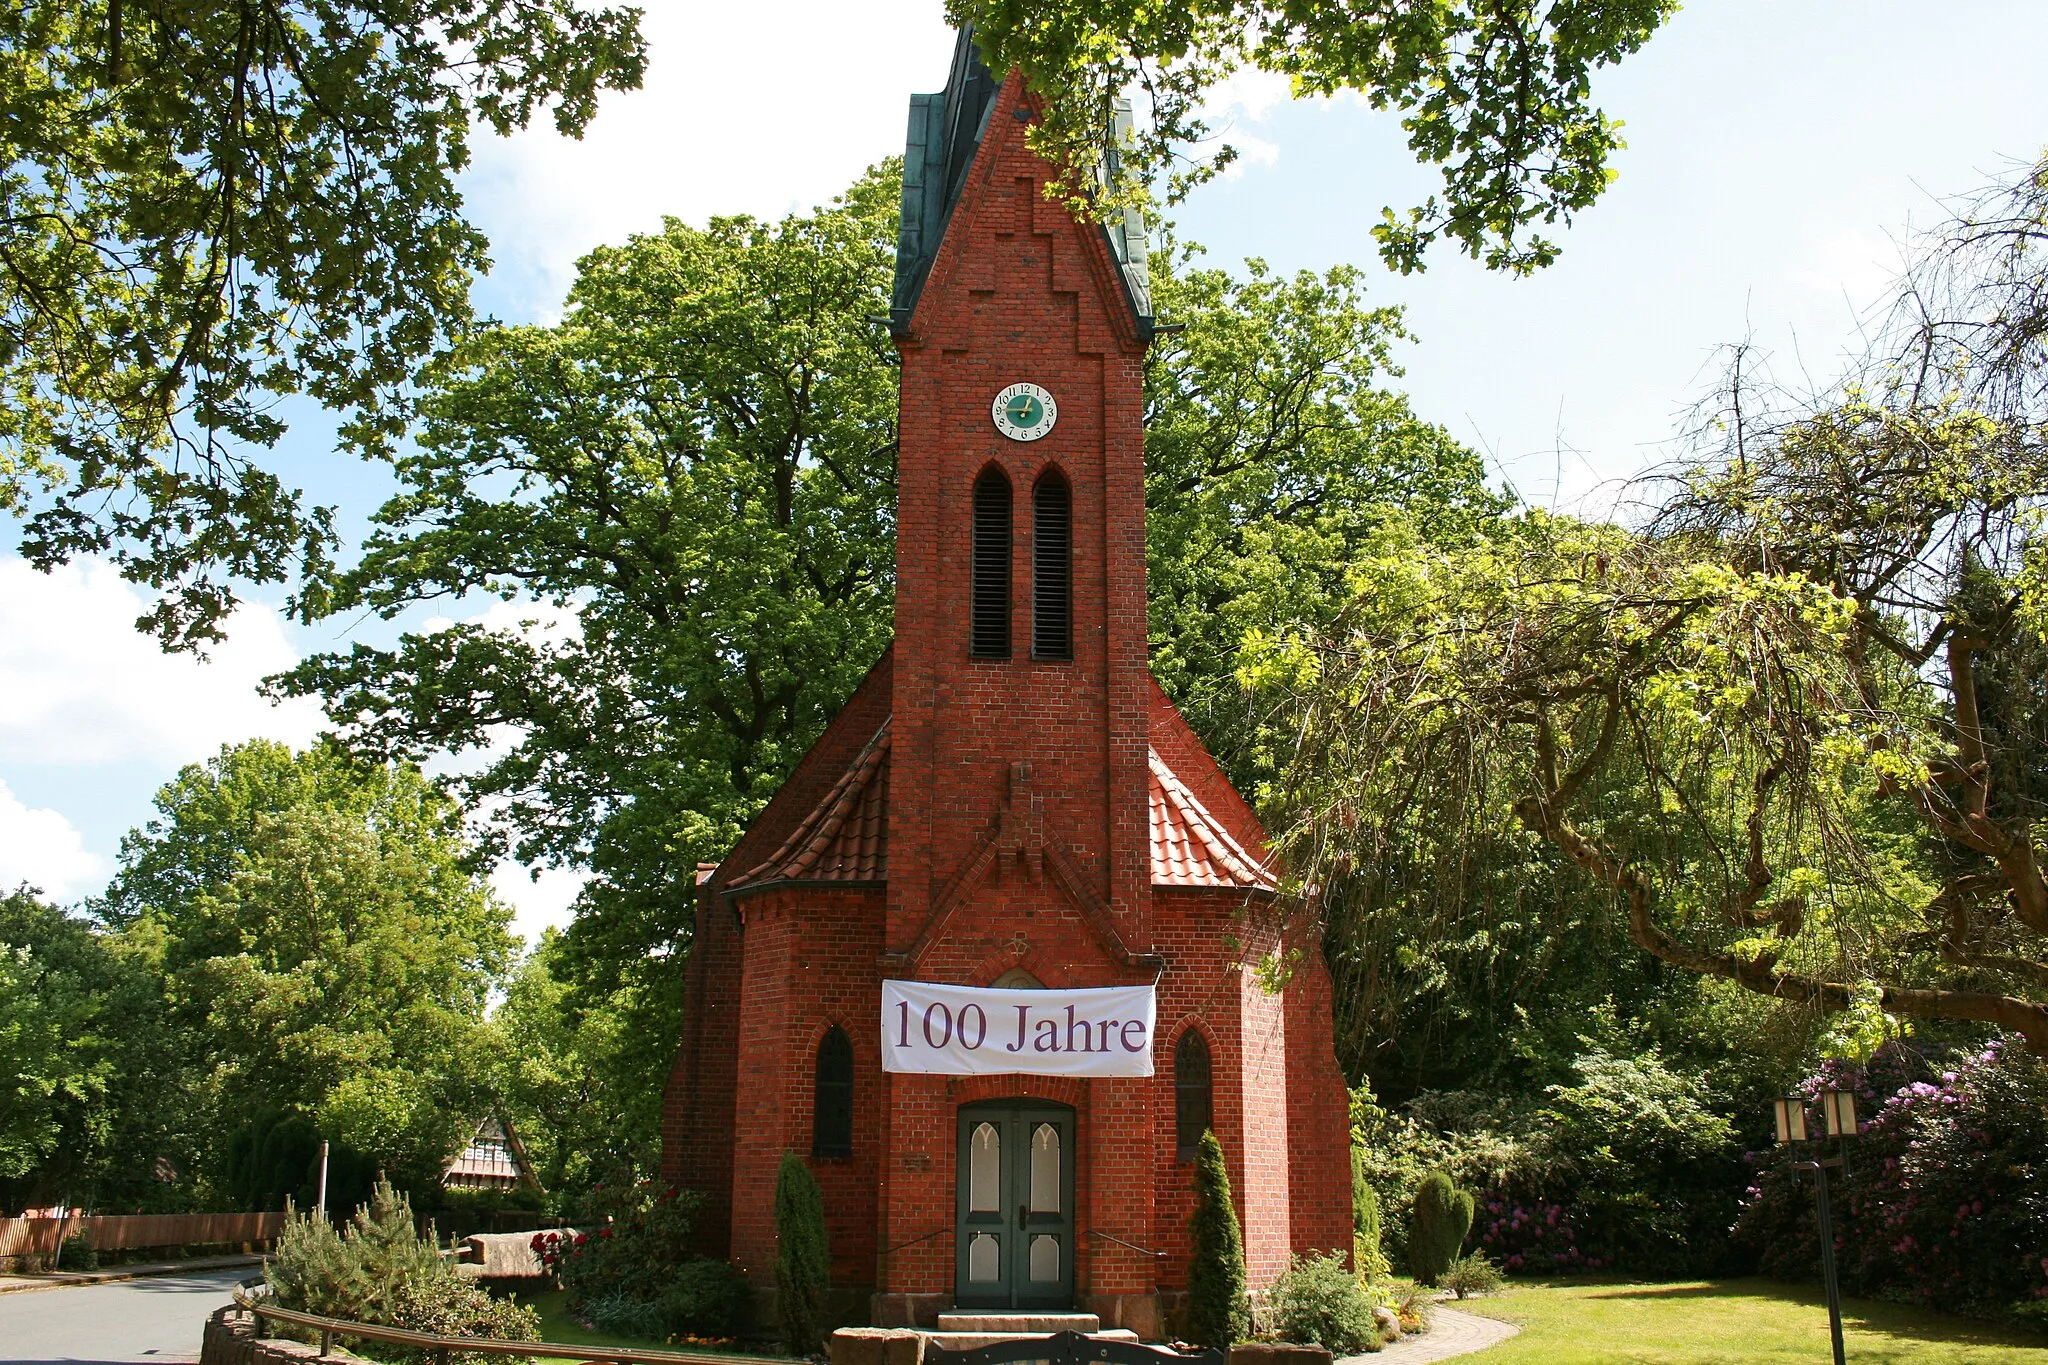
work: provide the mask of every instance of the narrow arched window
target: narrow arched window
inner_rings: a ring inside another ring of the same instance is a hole
[[[1065,479],[1056,472],[1047,472],[1034,487],[1033,556],[1034,581],[1033,656],[1044,659],[1067,659],[1072,657],[1072,566],[1071,491]]]
[[[853,1104],[853,1056],[850,1040],[843,1030],[835,1025],[827,1031],[818,1048],[815,1073],[812,1155],[820,1157],[848,1157],[852,1151]]]
[[[990,467],[976,480],[973,492],[973,535],[971,573],[971,655],[980,658],[1008,658],[1011,653],[1011,607],[1010,568],[1012,537],[1012,491],[1008,479],[998,470]]]
[[[1174,1066],[1176,1105],[1176,1159],[1187,1162],[1196,1156],[1202,1136],[1213,1127],[1211,1061],[1209,1048],[1198,1030],[1191,1027],[1184,1032],[1176,1046]]]

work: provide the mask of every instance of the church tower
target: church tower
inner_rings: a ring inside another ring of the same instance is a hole
[[[1350,1246],[1347,1100],[1332,1050],[1328,979],[1314,951],[1285,991],[1270,994],[1245,966],[1281,946],[1258,911],[1277,889],[1259,822],[1151,678],[1146,656],[1143,364],[1154,326],[1142,234],[1135,220],[1103,225],[1044,192],[1053,171],[1025,142],[1037,109],[1019,79],[995,81],[963,34],[945,91],[912,97],[891,329],[901,358],[895,643],[740,843],[700,885],[682,1043],[668,1097],[664,1159],[668,1178],[706,1197],[699,1239],[744,1268],[760,1293],[772,1286],[774,1176],[784,1151],[804,1153],[826,1197],[835,1268],[851,1316],[930,1327],[951,1310],[1094,1313],[1106,1324],[1160,1336],[1185,1277],[1194,1141],[1213,1128],[1231,1166],[1254,1284],[1270,1281],[1293,1252]],[[1136,988],[1152,1005],[1142,1065],[1118,1074],[939,1074],[884,1070],[883,991],[906,982],[1000,991]]]

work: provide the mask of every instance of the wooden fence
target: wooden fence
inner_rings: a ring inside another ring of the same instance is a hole
[[[64,1218],[0,1219],[0,1258],[55,1254],[63,1239],[82,1231],[97,1252],[153,1247],[252,1243],[274,1239],[282,1229],[285,1216],[282,1212],[93,1216]]]

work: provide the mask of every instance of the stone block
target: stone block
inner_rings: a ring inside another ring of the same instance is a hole
[[[836,1329],[828,1338],[827,1351],[830,1365],[922,1365],[924,1336],[913,1330],[897,1328],[850,1327]]]

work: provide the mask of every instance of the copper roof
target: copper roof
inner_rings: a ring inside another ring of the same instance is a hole
[[[1276,883],[1270,872],[1240,844],[1169,767],[1155,750],[1149,750],[1150,841],[1153,885],[1187,887],[1229,887],[1275,891]]]
[[[782,880],[871,882],[887,880],[887,803],[891,724],[886,720],[818,805],[765,862],[731,879],[728,889]]]

